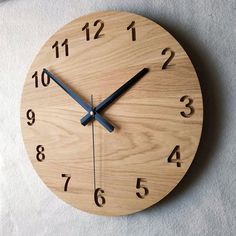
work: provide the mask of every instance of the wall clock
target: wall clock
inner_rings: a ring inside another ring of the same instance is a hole
[[[78,18],[57,31],[42,47],[29,70],[22,94],[21,115],[21,122],[23,137],[28,154],[36,171],[47,187],[53,191],[57,196],[73,206],[87,212],[102,215],[125,215],[140,211],[156,203],[166,196],[180,181],[188,169],[195,155],[201,135],[203,116],[202,95],[198,79],[191,61],[179,43],[163,28],[149,19],[132,13],[124,12],[106,11],[92,14]]]

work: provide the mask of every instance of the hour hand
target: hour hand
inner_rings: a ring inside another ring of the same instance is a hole
[[[43,72],[45,73],[52,79],[54,80],[56,84],[57,84],[71,97],[79,104],[90,114],[103,126],[110,132],[112,132],[114,129],[114,127],[99,114],[93,111],[93,109],[86,103],[74,92],[68,87],[60,80],[53,74],[46,69],[44,67]]]
[[[100,112],[110,105],[113,101],[114,101],[124,93],[130,88],[139,80],[146,75],[149,71],[149,69],[147,68],[145,68],[140,71],[128,81],[124,84],[112,94],[103,101],[97,106],[93,109],[96,113]],[[92,121],[92,117],[90,113],[88,113],[80,120],[82,125],[84,125],[84,126],[88,124],[91,119]]]

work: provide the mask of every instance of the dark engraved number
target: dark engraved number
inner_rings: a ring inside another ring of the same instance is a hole
[[[27,121],[27,123],[30,127],[31,126],[35,123],[35,114],[33,110],[31,109],[29,109],[26,114],[27,118],[29,121]]]
[[[175,147],[168,158],[168,163],[176,163],[177,167],[181,167],[181,163],[182,163],[180,160],[180,147],[181,146],[177,145]],[[175,156],[176,158],[174,159],[173,157]]]
[[[32,76],[33,79],[35,79],[35,86],[37,89],[38,85],[38,73],[36,70],[35,72]]]
[[[36,155],[36,159],[41,162],[45,159],[45,154],[43,153],[45,149],[44,148],[42,145],[38,145],[36,148],[37,154]]]
[[[100,26],[96,33],[95,32],[94,39],[97,39],[103,36],[103,34],[100,34],[102,30],[104,27],[104,22],[101,20],[99,19],[95,21],[94,24],[95,28],[99,23],[100,25]],[[86,40],[89,41],[90,39],[90,35],[89,24],[87,21],[86,23],[82,29],[83,32],[85,29],[86,35]]]
[[[132,23],[127,27],[127,30],[130,30],[131,28],[132,36],[132,41],[136,41],[136,34],[135,21],[130,22]]]
[[[71,175],[65,174],[60,175],[64,178],[64,177],[67,178],[64,185],[64,191],[66,192],[68,189],[68,185],[71,178]]]
[[[103,195],[101,195],[105,193],[103,189],[99,188],[97,188],[94,193],[94,198],[95,204],[99,207],[103,207],[103,206],[105,203],[105,199]]]
[[[43,86],[46,87],[50,84],[50,78],[47,74],[46,77],[44,72],[42,72],[41,77],[41,81]]]
[[[136,194],[139,198],[144,199],[146,195],[147,196],[149,193],[149,192],[148,188],[142,183],[146,182],[146,179],[142,178],[137,178],[136,188],[137,190],[141,190],[142,188],[142,193],[140,192],[136,192]]]
[[[194,107],[192,106],[193,102],[193,99],[188,96],[185,96],[181,97],[180,101],[183,102],[186,100],[188,100],[188,103],[184,106],[189,109],[189,113],[186,113],[183,111],[179,113],[184,117],[187,118],[191,117],[194,113]]]
[[[41,75],[41,82],[44,87],[47,87],[50,83],[50,78],[47,74],[46,77],[44,72],[42,72]],[[38,71],[35,71],[35,72],[32,77],[33,78],[35,79],[35,87],[38,88],[39,86]]]
[[[171,54],[167,60],[165,62],[162,67],[162,69],[166,69],[170,62],[171,62],[175,55],[175,52],[169,48],[166,48],[162,51],[162,55],[164,55],[169,51]]]
[[[100,23],[100,27],[97,31],[94,37],[94,39],[99,39],[97,38],[104,36],[99,34],[101,33],[101,32],[104,27],[104,22],[103,21],[99,19],[100,20],[96,20],[94,23],[94,26],[97,26],[98,23]]]
[[[52,49],[56,48],[55,49],[55,52],[56,58],[59,58],[59,52],[58,41],[57,41],[53,44]]]
[[[61,45],[61,47],[65,47],[65,56],[69,56],[69,52],[68,39],[65,39]],[[59,50],[59,42],[57,41],[53,44],[52,49],[55,49],[55,53],[57,59],[58,58],[60,57]]]
[[[83,32],[85,29],[86,33],[86,40],[89,41],[90,39],[89,25],[89,23],[87,22],[82,29]]]
[[[68,39],[65,39],[63,43],[60,45],[63,47],[65,47],[65,56],[69,56],[69,50],[68,43]]]

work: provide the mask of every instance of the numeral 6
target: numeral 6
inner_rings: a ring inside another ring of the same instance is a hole
[[[103,189],[99,188],[97,188],[94,193],[94,198],[95,204],[99,207],[103,207],[103,205],[104,205],[106,201],[105,202],[105,197],[102,195],[105,193]]]

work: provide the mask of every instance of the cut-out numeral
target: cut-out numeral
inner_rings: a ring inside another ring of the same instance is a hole
[[[99,23],[100,25],[100,26],[96,33],[95,32],[94,39],[97,39],[103,36],[103,34],[101,34],[102,29],[103,31],[104,26],[104,22],[101,20],[99,19],[95,21],[93,25],[94,25],[95,28]],[[90,35],[89,22],[86,22],[86,23],[82,29],[82,31],[85,31],[86,33],[86,40],[89,41],[90,39]]]
[[[180,160],[180,147],[181,146],[177,145],[175,147],[168,158],[168,163],[176,163],[177,167],[181,167],[181,163],[182,163]],[[175,155],[175,160],[174,158]]]
[[[143,183],[147,182],[146,181],[146,179],[142,178],[137,178],[136,189],[138,190],[142,190],[142,192],[136,192],[137,197],[142,198],[140,199],[144,199],[146,195],[147,196],[149,194],[149,190],[148,189]]]
[[[181,115],[186,118],[190,118],[194,113],[194,107],[192,106],[193,102],[193,99],[188,96],[185,96],[181,97],[180,101],[183,102],[186,100],[188,100],[188,103],[184,106],[189,109],[189,113],[185,113],[184,111],[180,112]]]
[[[99,34],[101,33],[101,32],[104,27],[104,22],[103,21],[99,19],[100,20],[96,20],[94,23],[94,26],[98,26],[96,25],[100,24],[100,27],[97,31],[94,37],[94,39],[99,39],[97,38],[104,36]]]
[[[167,60],[165,62],[162,67],[162,70],[166,69],[170,62],[171,62],[175,55],[175,52],[169,48],[165,48],[162,52],[162,55],[164,55],[169,51],[171,54]]]
[[[61,177],[66,178],[67,178],[64,185],[64,191],[66,192],[68,189],[68,185],[71,178],[71,175],[67,174],[62,174]]]
[[[104,205],[106,201],[105,202],[105,197],[101,194],[104,194],[105,193],[103,189],[99,188],[97,188],[94,193],[94,198],[95,204],[99,207],[103,207],[103,205]]]
[[[130,22],[132,23],[127,27],[127,30],[130,30],[131,28],[132,36],[132,41],[136,41],[136,34],[135,21]]]
[[[69,52],[68,39],[65,39],[61,45],[61,47],[65,47],[65,56],[69,56]],[[52,49],[55,49],[55,54],[56,58],[59,58],[60,57],[59,50],[59,42],[57,41],[53,44]]]
[[[59,52],[58,41],[57,41],[53,44],[52,49],[56,48],[55,49],[55,52],[56,58],[59,58]]]
[[[36,148],[37,154],[36,155],[36,159],[40,162],[42,162],[45,158],[44,150],[45,150],[43,146],[42,145],[38,145]]]
[[[41,74],[41,84],[45,87],[47,87],[50,83],[50,77],[43,72]],[[36,70],[32,76],[33,79],[35,79],[35,88],[38,88],[39,86],[39,85],[38,70],[37,72]]]
[[[86,40],[89,41],[90,39],[90,34],[89,27],[89,23],[87,22],[82,29],[83,32],[85,29],[86,33]]]
[[[27,123],[30,127],[31,126],[35,123],[35,114],[33,110],[31,109],[30,109],[26,112],[26,116],[29,121],[27,121]]]
[[[68,39],[65,39],[63,43],[60,45],[63,47],[65,47],[65,56],[69,56],[69,52]]]

